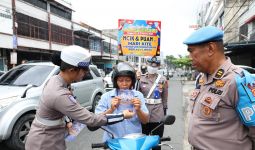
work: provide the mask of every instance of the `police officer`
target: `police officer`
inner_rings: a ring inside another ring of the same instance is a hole
[[[201,72],[197,80],[198,80],[196,88],[191,95],[190,102],[191,112],[191,116],[189,124],[188,139],[194,150],[252,150],[252,142],[255,136],[254,128],[248,128],[242,124],[236,111],[236,107],[238,103],[238,96],[235,79],[235,75],[242,75],[242,70],[231,63],[230,58],[224,55],[223,36],[223,32],[216,27],[208,26],[199,29],[189,36],[184,42],[188,47],[188,50],[192,61],[192,65],[197,71]]]
[[[157,72],[160,66],[160,60],[159,62],[155,56],[154,57],[148,58],[147,61],[147,71],[148,71],[146,75],[140,77],[139,90],[141,92],[142,92],[145,98],[146,105],[149,111],[149,121],[147,124],[143,124],[142,127],[142,132],[147,135],[150,134],[153,129],[158,126],[163,118],[166,114],[168,97],[168,83],[165,77],[158,74]],[[164,128],[164,126],[161,126],[153,132],[154,135],[158,135],[161,137],[163,136]]]
[[[54,76],[48,81],[43,90],[36,116],[32,124],[25,146],[26,150],[62,150],[66,149],[65,140],[65,123],[63,119],[65,115],[77,121],[90,126],[100,126],[117,122],[121,121],[125,118],[130,118],[133,114],[128,111],[123,111],[123,113],[118,115],[96,115],[90,112],[85,108],[80,105],[72,94],[68,89],[68,85],[75,81],[79,81],[86,75],[89,70],[89,66],[91,58],[91,54],[84,49],[78,46],[69,46],[62,50],[60,58],[55,56],[54,63],[60,66],[60,73]]]

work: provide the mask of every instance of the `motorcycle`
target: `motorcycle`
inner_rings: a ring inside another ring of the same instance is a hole
[[[161,124],[156,127],[151,131],[150,135],[145,135],[141,133],[137,133],[129,134],[121,138],[114,138],[114,135],[109,131],[102,127],[89,127],[87,128],[91,131],[94,131],[100,128],[110,134],[112,138],[103,143],[92,143],[91,147],[93,149],[97,148],[115,150],[150,150],[148,149],[164,146],[168,146],[171,150],[175,149],[169,144],[165,143],[165,141],[169,141],[172,139],[169,137],[163,137],[161,138],[157,135],[153,135],[153,132],[161,126],[164,125],[172,125],[175,121],[175,116],[171,115],[167,115],[162,121]]]

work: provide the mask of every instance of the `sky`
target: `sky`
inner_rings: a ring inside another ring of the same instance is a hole
[[[188,55],[187,48],[182,42],[195,30],[189,27],[191,25],[195,25],[197,21],[197,15],[201,6],[201,0],[125,0],[127,1],[121,0],[70,0],[74,11],[73,16],[74,21],[81,21],[98,29],[118,29],[118,19],[150,20],[161,21],[161,50],[164,56],[171,55],[177,56],[180,55]]]

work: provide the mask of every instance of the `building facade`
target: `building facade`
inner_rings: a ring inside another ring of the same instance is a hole
[[[201,26],[213,25],[223,30],[224,32],[224,36],[225,54],[230,57],[235,64],[244,65],[255,67],[255,58],[253,57],[255,54],[254,50],[255,48],[255,0],[210,0],[203,4],[202,8],[198,16],[198,24]]]
[[[83,23],[75,23],[72,19],[72,9],[71,4],[62,0],[56,0],[52,1],[48,0],[0,0],[0,22],[1,26],[0,31],[0,70],[5,70],[9,69],[15,65],[20,64],[22,60],[26,60],[30,61],[34,60],[39,61],[47,61],[51,59],[51,55],[56,52],[60,52],[65,47],[73,44],[78,45],[83,47],[92,53],[92,60],[94,64],[104,64],[98,67],[104,69],[106,68],[105,64],[108,65],[116,63],[117,55],[117,41],[107,36],[104,36],[101,31]],[[107,59],[103,58],[107,56]]]

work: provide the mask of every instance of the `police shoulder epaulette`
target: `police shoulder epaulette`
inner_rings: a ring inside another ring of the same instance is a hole
[[[223,75],[224,77],[225,71],[225,70],[221,68],[222,69],[218,69],[214,77],[214,78],[218,79],[222,79]]]
[[[241,76],[243,76],[243,69],[238,67],[234,65],[232,68],[232,71]]]

